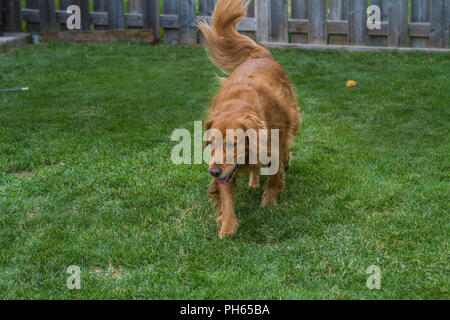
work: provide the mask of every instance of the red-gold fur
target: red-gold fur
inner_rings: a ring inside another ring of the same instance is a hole
[[[264,194],[261,206],[274,205],[278,194],[284,186],[284,169],[289,166],[290,158],[290,145],[300,126],[301,120],[295,94],[287,75],[281,66],[275,61],[268,50],[258,45],[248,37],[241,35],[236,31],[236,25],[246,14],[248,3],[243,0],[218,0],[214,11],[211,26],[205,22],[199,22],[199,28],[205,36],[208,52],[213,63],[219,68],[230,75],[228,79],[224,81],[208,112],[208,117],[205,124],[205,129],[215,128],[221,131],[225,137],[227,129],[241,129],[245,131],[249,129],[267,129],[270,134],[270,129],[279,129],[279,157],[280,167],[277,174],[268,177],[264,187]],[[219,237],[223,238],[235,232],[238,224],[234,211],[234,197],[236,185],[236,176],[245,173],[250,175],[250,186],[255,187],[259,186],[260,165],[244,165],[239,167],[237,174],[229,183],[223,185],[219,184],[217,179],[212,180],[209,192],[214,200],[218,215],[217,222],[220,228]],[[220,167],[225,175],[230,174],[235,166],[227,164],[220,165],[216,164],[213,157],[209,167]]]

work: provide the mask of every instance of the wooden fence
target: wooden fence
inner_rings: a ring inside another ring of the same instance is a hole
[[[258,0],[254,0],[250,3],[248,16],[238,26],[238,30],[256,39],[261,43],[274,46],[339,46],[378,47],[449,48],[450,8],[450,0]],[[216,0],[164,0],[161,9],[159,0],[128,0],[128,8],[124,8],[124,0],[26,0],[25,8],[21,8],[21,0],[4,0],[4,29],[8,31],[27,31],[31,32],[66,31],[65,22],[69,15],[65,10],[71,4],[79,5],[81,9],[82,30],[120,30],[136,28],[151,29],[155,31],[157,39],[163,33],[165,43],[174,44],[197,44],[203,41],[195,25],[195,18],[210,19]],[[377,4],[381,9],[382,15],[381,30],[368,30],[367,25],[367,6]]]
[[[3,34],[2,26],[3,18],[3,0],[0,0],[0,36],[4,35]]]

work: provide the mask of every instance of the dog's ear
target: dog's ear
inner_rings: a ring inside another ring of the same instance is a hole
[[[267,138],[266,127],[265,122],[259,118],[255,113],[246,114],[241,121],[244,131],[253,130],[257,136],[252,139],[249,139],[249,136],[246,136],[246,148],[248,145],[248,150],[249,154],[253,153],[257,155],[261,152],[260,148],[259,141],[262,137]],[[259,157],[257,157],[257,161],[259,161]]]
[[[211,119],[207,119],[209,120],[206,120],[204,127],[205,131],[210,130],[212,128],[213,122]],[[204,144],[205,149],[208,145],[209,145],[210,141],[205,141]]]
[[[206,130],[208,130],[212,128],[213,122],[211,119],[207,119],[205,123],[204,128]]]
[[[241,121],[242,124],[245,130],[252,129],[256,130],[257,131],[260,129],[265,129],[266,127],[264,121],[260,119],[254,114],[246,114]]]

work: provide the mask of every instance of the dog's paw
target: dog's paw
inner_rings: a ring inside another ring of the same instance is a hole
[[[276,205],[277,203],[276,197],[272,196],[271,196],[264,194],[263,199],[261,203],[261,207],[265,207],[273,205]]]
[[[222,227],[223,221],[223,217],[222,215],[218,215],[218,217],[216,218],[216,222],[218,225],[220,230]]]
[[[249,187],[252,188],[258,188],[260,185],[259,181],[254,181],[250,180],[248,184]]]
[[[235,233],[239,224],[240,223],[236,220],[232,221],[225,221],[221,223],[221,229],[218,235],[220,239],[225,239],[226,237],[231,235]]]

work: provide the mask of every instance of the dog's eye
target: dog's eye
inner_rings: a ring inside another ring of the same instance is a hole
[[[208,146],[212,148],[215,148],[215,143],[212,141],[206,141],[205,143],[205,147],[209,147]]]

